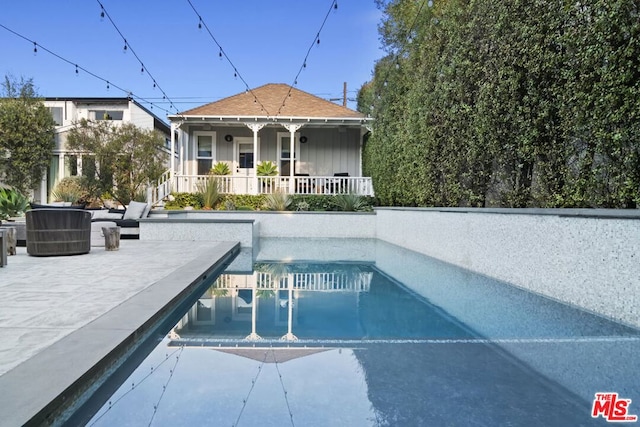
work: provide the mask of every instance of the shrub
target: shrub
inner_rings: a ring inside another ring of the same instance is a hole
[[[171,195],[173,199],[166,202],[164,207],[167,209],[182,209],[188,206],[190,206],[196,209],[201,209],[203,205],[202,195],[198,193],[172,193]]]
[[[260,210],[263,206],[265,202],[265,195],[240,195],[228,194],[223,196],[222,201],[223,199],[222,206],[229,201],[241,211],[240,207],[249,207],[253,210]]]
[[[82,185],[81,178],[76,176],[66,177],[58,182],[51,193],[51,197],[52,201],[70,202],[74,204],[81,200],[86,200],[88,197],[88,192],[84,191]]]

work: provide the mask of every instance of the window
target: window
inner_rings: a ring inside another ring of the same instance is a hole
[[[63,108],[61,107],[48,107],[49,110],[52,116],[54,121],[57,126],[61,126],[63,123]]]
[[[78,157],[74,155],[69,155],[71,156],[66,156],[67,163],[66,166],[66,170],[64,176],[77,176],[78,174]]]
[[[243,143],[238,145],[239,151],[239,159],[238,157],[239,168],[244,169],[250,169],[254,167],[254,161],[253,144],[245,144]]]
[[[278,152],[280,171],[280,175],[285,176],[290,175],[291,157],[290,134],[288,133],[278,132]],[[294,165],[294,172],[295,170],[295,164],[299,158],[300,148],[300,140],[299,135],[297,132],[294,136],[295,140],[294,147],[295,152],[293,157]]]
[[[89,110],[89,118],[95,120],[123,120],[123,110]]]
[[[196,142],[196,147],[197,175],[207,175],[212,167],[213,160],[215,153],[215,147],[214,143],[215,139],[215,134],[209,133],[204,133],[196,132],[194,135]]]

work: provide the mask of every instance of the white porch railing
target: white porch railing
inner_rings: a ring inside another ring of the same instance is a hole
[[[289,288],[288,280],[291,278],[293,282],[292,289],[297,290],[328,292],[369,292],[373,273],[369,272],[349,273],[294,273],[285,275],[281,277],[274,277],[271,273],[258,272],[256,279],[256,289],[261,290],[285,290]],[[254,285],[248,281],[241,286],[238,286],[232,283],[227,274],[222,274],[212,286],[217,289],[234,289],[238,288],[251,289]]]
[[[154,204],[158,202],[170,194],[172,190],[171,186],[170,175],[170,171],[168,170],[162,174],[162,175],[158,180],[156,186],[149,186],[147,189],[147,201],[152,204]]]
[[[256,178],[249,176],[227,176],[215,176],[220,184],[220,192],[224,194],[267,194],[281,192],[300,195],[321,194],[327,194],[332,195],[349,193],[364,196],[374,196],[371,177],[343,177],[327,176],[293,177],[293,185],[290,185],[291,177],[281,176],[268,177],[260,176]],[[176,175],[172,191],[183,192],[195,192],[197,188],[197,183],[209,179],[211,175]]]

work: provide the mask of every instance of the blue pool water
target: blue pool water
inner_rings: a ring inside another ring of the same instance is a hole
[[[203,293],[170,331],[164,331],[157,345],[129,376],[121,375],[119,388],[111,395],[96,393],[95,399],[75,414],[72,422],[98,426],[181,425],[262,426],[499,426],[571,426],[608,424],[601,418],[591,418],[591,406],[595,392],[616,392],[632,401],[629,414],[640,414],[640,331],[378,241],[264,241],[258,262],[223,275]]]

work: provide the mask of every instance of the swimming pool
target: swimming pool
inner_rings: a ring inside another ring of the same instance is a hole
[[[281,239],[261,242],[261,259],[248,271],[231,271],[216,280],[170,330],[130,376],[118,380],[123,384],[111,396],[99,395],[96,400],[105,402],[99,410],[95,400],[72,417],[92,425],[301,425],[382,425],[603,425],[604,420],[591,418],[591,405],[595,392],[618,392],[622,398],[632,399],[630,414],[640,413],[639,331],[580,310],[456,268],[412,252],[377,241],[301,241]]]

